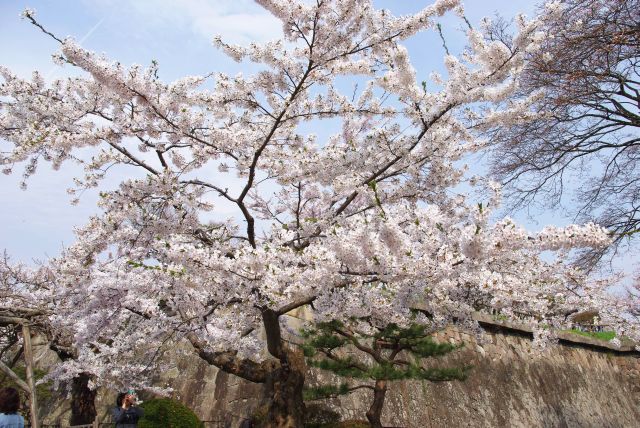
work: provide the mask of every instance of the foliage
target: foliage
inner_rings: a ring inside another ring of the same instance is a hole
[[[204,428],[204,424],[200,421],[193,411],[178,401],[164,398],[147,400],[140,405],[144,410],[144,416],[137,425],[141,428]]]
[[[375,329],[369,334],[357,329],[363,327],[362,323],[354,323],[347,325],[338,321],[331,322],[317,323],[315,327],[301,331],[304,339],[302,347],[310,365],[353,380],[366,380],[375,381],[374,385],[362,384],[349,386],[347,382],[338,385],[324,385],[305,389],[305,399],[314,400],[344,395],[363,388],[370,389],[378,399],[374,399],[366,416],[374,427],[381,426],[380,418],[387,387],[386,382],[406,379],[425,380],[436,382],[466,379],[470,366],[452,367],[423,367],[431,359],[443,356],[462,347],[448,343],[438,343],[433,340],[432,333],[425,325],[413,324],[406,327],[401,327],[393,323]],[[356,353],[358,357],[343,354],[350,351]]]
[[[356,333],[340,322],[334,322],[319,323],[312,329],[303,330],[302,336],[306,339],[302,345],[310,365],[333,373],[339,376],[356,379],[389,380],[417,379],[435,381],[460,380],[465,379],[470,366],[447,368],[423,368],[423,360],[445,355],[463,346],[446,343],[438,343],[433,340],[432,335],[424,325],[413,324],[405,328],[390,324],[372,334]],[[350,392],[348,384],[344,383],[338,386],[327,385],[307,390],[310,397],[341,395]],[[351,355],[339,356],[339,349],[346,345],[352,345],[349,349],[361,356],[367,355],[374,358],[370,363]],[[413,360],[396,360],[401,350]]]
[[[331,397],[335,397],[341,395],[345,395],[349,393],[349,385],[346,383],[342,383],[339,385],[323,385],[316,387],[306,387],[303,394],[305,400],[309,401],[314,400]]]
[[[576,329],[572,329],[570,330],[566,330],[570,333],[600,340],[605,341],[611,341],[616,337],[616,333],[613,331],[602,331],[598,332],[584,331]]]
[[[44,405],[46,401],[52,399],[52,382],[47,382],[37,383],[47,375],[47,372],[38,368],[34,368],[34,380],[36,383],[36,391],[38,402]],[[20,402],[22,407],[21,411],[26,420],[29,420],[31,412],[31,408],[27,404],[29,400],[28,394],[22,389],[17,386],[14,381],[9,378],[2,373],[0,373],[0,388],[7,387],[12,387],[19,391],[20,397]],[[15,374],[22,380],[26,382],[26,368],[24,364],[18,363],[11,368]]]
[[[36,392],[39,400],[47,400],[52,397],[52,383],[50,382],[37,383],[47,375],[47,372],[38,368],[34,368],[34,380],[36,383]],[[0,388],[5,387],[13,387],[20,391],[22,395],[23,391],[10,379],[0,372]],[[26,382],[26,368],[24,364],[18,363],[13,368],[13,372],[21,379]],[[26,395],[21,399],[23,404],[25,401]]]

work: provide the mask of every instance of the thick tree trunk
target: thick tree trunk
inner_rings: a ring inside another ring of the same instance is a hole
[[[95,406],[96,390],[91,390],[88,385],[91,377],[86,373],[82,373],[73,380],[71,394],[71,412],[70,425],[80,425],[91,424],[95,419],[97,414]]]
[[[288,350],[286,358],[280,361],[280,366],[267,374],[267,381],[265,384],[266,403],[268,407],[267,416],[264,427],[291,428],[295,428],[302,427],[304,422],[304,413],[305,409],[302,392],[305,379],[305,365],[304,358],[301,352],[297,352],[292,350]]]
[[[71,414],[69,422],[70,425],[84,425],[93,423],[97,415],[95,404],[96,395],[97,391],[89,389],[89,383],[91,379],[91,375],[83,372],[72,380],[71,389]],[[70,345],[61,343],[53,338],[49,344],[50,349],[54,351],[62,361],[73,360],[77,358],[75,351]]]
[[[281,335],[280,318],[287,308],[279,311],[265,309],[262,314],[267,343],[267,348],[273,359],[269,359],[260,364],[248,359],[239,358],[235,352],[213,352],[207,350],[207,344],[193,333],[188,334],[187,338],[202,359],[228,373],[233,374],[252,382],[265,384],[265,396],[264,403],[265,415],[258,423],[259,427],[280,428],[296,428],[303,427],[305,409],[302,392],[305,379],[306,367],[304,356],[301,349],[293,348],[285,343]]]
[[[381,419],[384,402],[387,389],[386,381],[382,380],[377,380],[374,387],[374,399],[369,409],[366,414],[367,419],[373,428],[382,428]]]
[[[266,401],[268,410],[264,427],[291,428],[303,427],[305,408],[303,398],[303,387],[305,378],[306,366],[304,356],[300,349],[293,349],[285,344],[281,335],[280,320],[280,313],[268,310],[263,313],[263,319],[267,341],[268,352],[278,360],[279,365],[275,365],[273,369],[268,372],[265,384]]]

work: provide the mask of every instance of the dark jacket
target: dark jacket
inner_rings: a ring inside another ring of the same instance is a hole
[[[144,412],[142,408],[133,406],[126,409],[121,408],[123,407],[115,407],[112,412],[112,413],[116,428],[136,428],[139,419],[143,416]]]

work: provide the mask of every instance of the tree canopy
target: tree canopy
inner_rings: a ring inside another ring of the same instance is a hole
[[[518,78],[518,89],[510,101],[527,107],[525,112],[509,126],[493,128],[490,134],[495,146],[492,164],[493,170],[504,183],[514,206],[523,208],[537,201],[552,207],[568,207],[571,214],[581,221],[596,221],[613,233],[616,246],[637,233],[640,228],[640,198],[638,152],[640,145],[640,5],[637,0],[564,0],[548,3],[541,15],[542,48],[529,53],[523,72]],[[604,255],[606,246],[583,254],[583,265],[592,265]],[[497,22],[491,35],[498,41],[503,37],[504,27]]]

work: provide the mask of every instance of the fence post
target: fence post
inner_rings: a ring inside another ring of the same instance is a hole
[[[31,426],[34,428],[39,428],[38,417],[37,411],[38,412],[36,392],[33,369],[33,355],[31,343],[31,336],[29,324],[24,323],[22,327],[25,362],[26,370],[26,377],[27,383],[30,389],[30,399],[31,421]]]

